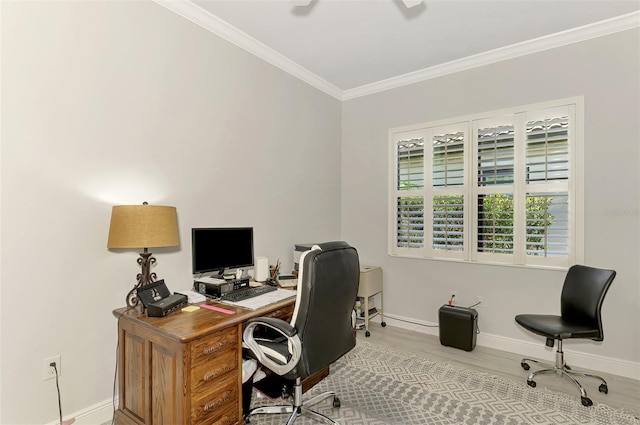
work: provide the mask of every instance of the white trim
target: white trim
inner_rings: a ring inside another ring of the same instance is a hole
[[[576,99],[574,113],[575,124],[574,140],[578,140],[582,142],[574,145],[571,160],[575,160],[578,167],[574,169],[575,178],[570,181],[570,188],[574,194],[574,201],[575,211],[585,211],[584,195],[585,191],[584,187],[585,178],[584,174],[585,168],[585,133],[584,97],[581,96]],[[584,262],[584,248],[585,244],[584,229],[584,218],[585,214],[573,214],[575,232],[573,240],[574,242],[574,263],[580,263]]]
[[[335,98],[344,101],[404,86],[458,72],[467,70],[587,40],[630,29],[640,27],[640,11],[627,14],[575,28],[514,44],[405,74],[347,90],[343,90],[293,61],[197,5],[189,0],[153,0],[157,3],[241,48]]]
[[[571,358],[571,364],[577,367],[621,376],[640,381],[640,363],[564,349],[565,355]],[[555,351],[545,346],[543,341],[537,343],[519,340],[486,333],[481,333],[477,336],[476,345],[548,361],[551,365],[555,363]],[[436,323],[428,322],[397,315],[385,313],[384,318],[387,325],[431,335],[439,336],[439,330]],[[381,319],[377,317],[371,320],[378,323]]]
[[[114,404],[112,399],[108,399],[71,414],[63,417],[63,420],[67,420],[71,418],[75,418],[74,425],[99,425],[112,420],[114,413]],[[49,422],[45,425],[59,425],[59,419],[54,420],[56,421]]]
[[[157,3],[237,46],[275,66],[306,83],[337,99],[342,101],[343,91],[337,87],[276,51],[209,12],[188,0],[153,0]]]
[[[640,26],[640,11],[627,14],[575,28],[495,49],[409,73],[343,91],[342,100],[348,100],[392,89],[451,74],[551,49],[635,28]]]

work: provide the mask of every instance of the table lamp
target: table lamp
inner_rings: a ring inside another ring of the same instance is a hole
[[[142,269],[136,278],[137,282],[133,289],[128,293],[126,300],[129,307],[137,307],[140,301],[137,293],[139,289],[155,281],[157,277],[155,273],[150,272],[151,265],[157,261],[148,250],[148,248],[179,246],[179,241],[176,208],[171,206],[154,206],[145,202],[141,205],[125,205],[113,206],[112,211],[107,248],[130,248],[143,249],[137,261]]]

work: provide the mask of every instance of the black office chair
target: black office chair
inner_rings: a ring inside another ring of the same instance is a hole
[[[616,271],[599,269],[580,265],[574,265],[567,271],[561,295],[561,316],[549,315],[527,314],[517,315],[514,320],[524,328],[539,335],[546,337],[546,343],[547,347],[553,347],[556,339],[558,343],[556,354],[555,366],[551,366],[539,361],[526,358],[521,360],[521,365],[524,370],[530,370],[529,362],[534,362],[547,368],[530,373],[527,379],[527,384],[532,387],[536,387],[536,383],[533,379],[536,375],[545,373],[554,372],[559,376],[568,378],[580,389],[582,405],[589,407],[593,404],[584,388],[572,375],[578,375],[597,378],[602,382],[599,387],[599,391],[608,394],[608,387],[606,381],[601,377],[587,372],[575,370],[565,363],[562,348],[562,339],[576,338],[591,339],[597,341],[603,341],[603,329],[601,317],[601,309],[604,298],[610,286],[616,275]]]
[[[340,407],[340,400],[334,392],[328,391],[302,402],[302,380],[330,365],[352,349],[356,343],[352,320],[352,313],[359,282],[359,260],[357,250],[344,242],[330,242],[316,246],[300,255],[297,296],[293,315],[290,324],[275,318],[257,318],[249,320],[243,334],[243,346],[251,351],[258,361],[272,371],[289,380],[294,380],[292,405],[266,406],[254,408],[244,417],[247,423],[253,414],[291,413],[286,425],[291,425],[297,417],[303,414],[324,422],[339,425],[335,420],[308,408],[321,401],[333,397],[333,407]]]

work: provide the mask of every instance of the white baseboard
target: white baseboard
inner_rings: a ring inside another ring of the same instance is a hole
[[[114,410],[114,406],[112,398],[107,400],[100,402],[82,410],[63,417],[63,420],[67,420],[71,418],[75,418],[73,425],[100,425],[104,423],[112,421]],[[59,425],[59,420],[56,420],[45,425]]]
[[[601,356],[565,349],[565,356],[571,358],[571,365],[581,368],[608,373],[633,379],[640,380],[640,363]],[[543,345],[525,341],[485,333],[481,333],[477,336],[476,345],[513,353],[546,361],[553,365],[555,361],[555,351]],[[385,322],[392,326],[432,335],[439,336],[439,331],[436,323],[427,322],[397,315],[384,314]],[[378,316],[371,321],[380,322],[380,317]]]

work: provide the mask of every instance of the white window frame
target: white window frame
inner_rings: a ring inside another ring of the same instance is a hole
[[[578,96],[448,119],[389,129],[388,251],[390,256],[526,267],[565,269],[584,260],[584,97]],[[555,108],[569,112],[569,177],[567,181],[541,184],[526,184],[525,178],[526,166],[526,123],[536,119],[543,113]],[[529,255],[525,253],[526,210],[525,199],[528,192],[549,192],[566,191],[569,197],[569,211],[568,256],[549,257]],[[511,123],[515,126],[514,159],[514,184],[507,186],[484,186],[479,190],[477,183],[477,129],[491,123],[500,124]],[[477,208],[479,193],[513,192],[514,200],[514,255],[477,252],[478,229]],[[464,149],[464,185],[451,188],[433,188],[433,158],[432,137],[447,130],[463,131],[465,136]],[[463,193],[464,207],[464,234],[462,251],[436,250],[432,247],[433,217],[433,196],[440,194],[458,194]],[[398,247],[396,231],[397,221],[397,197],[410,195],[424,196],[424,239],[422,248]],[[411,138],[422,138],[424,142],[424,188],[409,191],[397,189],[397,142]]]

